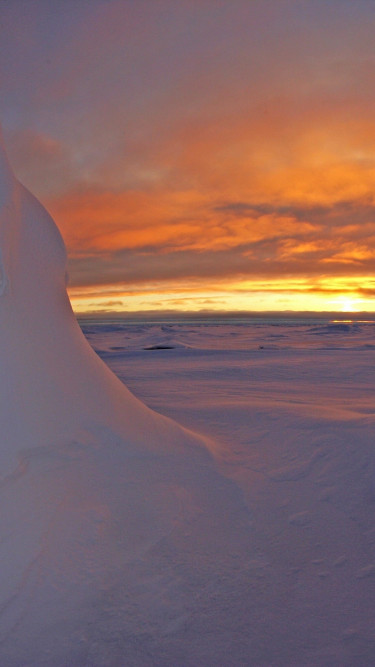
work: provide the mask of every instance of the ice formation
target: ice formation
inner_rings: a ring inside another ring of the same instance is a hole
[[[1,283],[2,297],[0,303],[1,331],[1,373],[3,380],[0,390],[0,417],[2,428],[1,464],[3,472],[12,471],[17,456],[25,447],[47,445],[82,439],[82,429],[88,433],[98,428],[109,429],[113,437],[125,437],[128,451],[132,446],[142,446],[151,451],[155,446],[167,448],[173,443],[173,451],[182,437],[193,443],[193,439],[172,423],[149,410],[134,397],[93,352],[83,336],[72,311],[66,291],[66,251],[58,229],[45,209],[13,176],[2,145],[1,152]]]
[[[54,666],[179,664],[184,621],[211,580],[212,566],[218,576],[242,532],[237,530],[239,521],[247,524],[247,516],[232,485],[215,471],[205,440],[150,410],[131,394],[88,345],[74,317],[66,291],[66,251],[58,229],[45,209],[14,177],[1,140],[0,157],[0,234],[1,268],[0,325],[0,462],[1,466],[0,563],[0,662],[3,667],[25,665]]]

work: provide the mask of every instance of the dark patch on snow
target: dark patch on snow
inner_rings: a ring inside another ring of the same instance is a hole
[[[314,327],[308,330],[307,329],[307,333],[312,334],[321,335],[341,333],[346,333],[351,332],[358,329],[356,325],[345,323],[332,323],[325,326],[319,327]]]
[[[174,346],[168,345],[151,345],[153,346],[149,346],[142,349],[147,350],[162,350],[171,349],[175,349]]]

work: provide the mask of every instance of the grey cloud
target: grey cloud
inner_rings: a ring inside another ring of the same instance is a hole
[[[249,278],[274,279],[288,276],[317,278],[323,273],[334,276],[346,275],[351,276],[370,275],[374,269],[374,261],[366,260],[353,264],[348,264],[333,260],[329,264],[321,264],[317,260],[322,258],[323,253],[313,253],[308,257],[289,258],[284,261],[277,257],[276,248],[268,241],[258,245],[258,253],[253,260],[244,254],[245,247],[240,253],[235,249],[213,252],[208,251],[197,253],[192,251],[170,252],[163,254],[142,254],[126,250],[114,253],[110,256],[70,258],[70,283],[72,287],[116,284],[121,283],[126,284],[187,279],[244,279]]]
[[[292,217],[300,222],[323,223],[328,225],[338,223],[343,225],[354,224],[358,224],[368,221],[375,221],[375,203],[368,200],[357,200],[346,200],[334,203],[329,206],[318,205],[304,206],[291,205],[287,206],[274,205],[266,202],[256,203],[239,201],[221,203],[215,206],[213,210],[220,214],[222,213],[234,217],[269,215],[284,216]]]

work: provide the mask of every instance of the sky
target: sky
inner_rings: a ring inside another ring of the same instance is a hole
[[[5,0],[0,0],[0,118],[12,164],[19,179],[42,201],[57,222],[66,243],[69,257],[69,294],[77,313],[159,311],[375,311],[375,39],[375,0]]]

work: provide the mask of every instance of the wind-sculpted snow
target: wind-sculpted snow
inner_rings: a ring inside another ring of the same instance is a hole
[[[249,514],[235,485],[216,471],[212,457],[213,443],[147,408],[131,394],[88,345],[74,317],[66,292],[66,251],[59,232],[46,210],[13,176],[1,144],[0,155],[0,233],[2,292],[0,303],[0,460],[2,476],[0,487],[0,664],[4,667],[127,665],[179,664],[181,656],[181,634],[186,620],[215,595],[215,580],[229,576],[234,557],[249,550]]]

